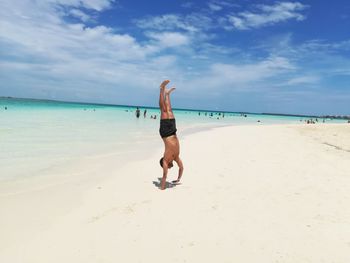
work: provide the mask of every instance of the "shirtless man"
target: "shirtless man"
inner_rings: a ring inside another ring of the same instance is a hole
[[[163,169],[163,176],[161,182],[160,189],[163,190],[166,188],[166,181],[168,170],[173,167],[173,161],[175,161],[179,167],[178,178],[172,183],[179,183],[183,172],[183,164],[179,156],[180,150],[179,143],[178,139],[176,135],[176,125],[174,115],[172,111],[170,100],[170,93],[176,89],[174,87],[166,90],[166,85],[171,81],[165,80],[160,84],[160,89],[159,104],[161,112],[160,128],[159,131],[162,138],[164,142],[165,147],[165,151],[163,156],[160,160],[160,164]]]

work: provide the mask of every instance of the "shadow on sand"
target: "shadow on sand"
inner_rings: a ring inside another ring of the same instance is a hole
[[[181,184],[182,183],[170,182],[166,182],[166,189],[168,188],[172,188],[176,187],[176,186]],[[161,179],[163,178],[159,177],[158,180],[159,181],[153,181],[152,183],[158,188],[160,188]]]

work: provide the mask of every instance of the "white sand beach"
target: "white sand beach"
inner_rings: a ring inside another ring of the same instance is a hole
[[[59,179],[37,177],[25,181],[3,182],[0,187],[0,262],[8,263],[103,262],[248,262],[269,263],[274,262],[293,263],[310,262],[345,263],[350,261],[350,124],[253,125],[224,127],[196,133],[182,138],[179,130],[181,153],[185,168],[182,184],[170,187],[163,192],[155,186],[163,173],[158,162],[163,152],[161,138],[157,149],[149,149],[149,156],[144,159],[128,159],[123,166],[116,165],[114,161],[118,156],[110,155],[97,159],[91,159],[89,166],[81,164]],[[176,179],[177,171],[176,167],[169,172],[168,181]]]

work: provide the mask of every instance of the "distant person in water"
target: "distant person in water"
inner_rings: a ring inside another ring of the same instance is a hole
[[[146,118],[147,110],[145,108],[144,113],[144,118]]]
[[[140,110],[138,106],[135,113],[137,118],[141,117],[140,116]]]
[[[166,86],[170,81],[165,79],[160,86],[160,90],[159,103],[161,114],[160,127],[159,131],[162,138],[164,142],[165,148],[164,155],[160,160],[160,164],[163,169],[163,176],[161,182],[160,189],[163,190],[166,188],[166,180],[169,169],[173,167],[173,161],[175,161],[179,167],[178,176],[177,180],[174,180],[173,183],[179,183],[183,173],[183,164],[179,156],[180,152],[180,148],[178,139],[176,133],[176,124],[174,115],[172,111],[170,100],[170,93],[176,89],[174,87],[166,90]]]

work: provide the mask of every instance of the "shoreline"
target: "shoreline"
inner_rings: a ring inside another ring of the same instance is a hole
[[[347,205],[350,201],[350,180],[349,176],[350,144],[347,139],[350,133],[350,124],[330,124],[308,125],[291,124],[287,125],[255,125],[220,127],[180,137],[181,153],[185,167],[182,184],[160,192],[155,184],[161,175],[157,157],[162,153],[162,143],[148,158],[130,161],[121,167],[116,167],[112,156],[95,167],[88,176],[72,176],[64,183],[18,194],[0,196],[0,204],[4,215],[0,220],[2,236],[0,240],[0,260],[6,262],[95,262],[99,260],[107,262],[123,261],[134,262],[160,261],[166,256],[168,263],[186,260],[190,262],[211,262],[219,257],[220,261],[268,262],[279,260],[286,262],[345,262],[350,259],[346,252],[350,246],[350,210]],[[169,174],[168,181],[176,177],[176,170],[172,169]],[[133,254],[131,248],[139,252]]]
[[[14,184],[20,184],[27,185],[31,183],[31,181],[39,183],[46,180],[55,181],[61,183],[67,179],[66,173],[73,174],[80,174],[82,169],[84,173],[88,173],[88,168],[85,167],[91,165],[91,159],[98,163],[98,159],[109,158],[113,155],[117,157],[123,155],[128,156],[120,159],[119,164],[124,165],[128,160],[134,158],[133,153],[140,160],[144,160],[148,158],[149,154],[149,149],[156,149],[158,150],[163,149],[163,143],[158,133],[158,128],[153,130],[156,132],[153,137],[149,131],[145,139],[141,137],[137,139],[140,147],[130,146],[125,148],[123,151],[119,152],[115,150],[117,148],[108,148],[106,152],[99,149],[98,154],[93,154],[89,153],[86,157],[78,156],[72,156],[71,160],[65,163],[61,161],[54,164],[55,167],[50,167],[50,169],[43,169],[43,173],[32,176],[25,177],[3,178],[0,179],[0,197],[4,189]],[[282,126],[292,125],[299,126],[307,125],[304,123],[260,123],[253,122],[249,123],[234,123],[230,124],[226,123],[203,123],[194,125],[184,124],[184,128],[178,130],[178,134],[180,141],[192,135],[199,133],[227,127],[237,127]],[[315,126],[340,125],[347,125],[344,123],[319,123]],[[313,128],[312,124],[308,125],[308,127]],[[93,164],[90,168],[96,169]],[[130,145],[134,144],[130,141]],[[92,144],[93,148],[96,145]],[[145,141],[140,143],[140,141]]]
[[[255,112],[240,111],[205,109],[198,109],[176,108],[172,108],[176,111],[180,111],[203,112],[212,112],[234,114],[262,115],[278,116],[304,118],[320,118],[318,119],[326,118],[330,118],[342,120],[350,120],[350,115],[342,114],[334,115],[317,115],[311,114],[307,115],[303,114],[283,113]],[[19,100],[27,102],[36,102],[40,103],[42,102],[70,104],[81,105],[109,107],[127,107],[136,108],[138,107],[148,109],[158,110],[160,108],[157,106],[133,105],[116,104],[102,103],[86,102],[78,101],[70,101],[58,100],[46,99],[28,98],[5,96],[0,96],[0,103],[2,99],[3,100]]]

